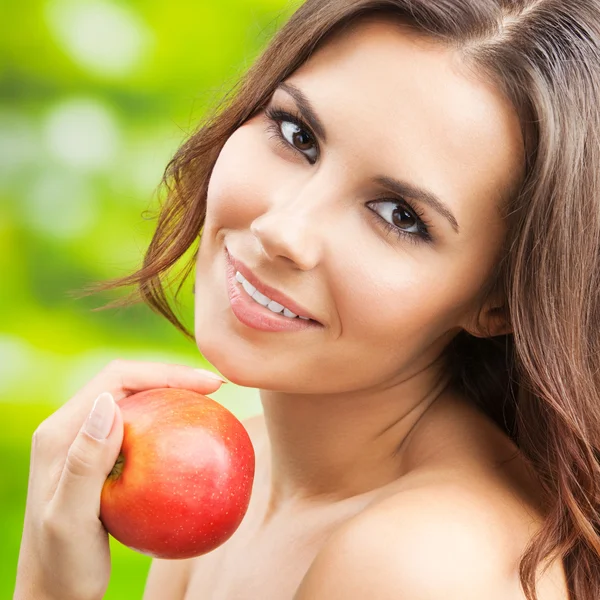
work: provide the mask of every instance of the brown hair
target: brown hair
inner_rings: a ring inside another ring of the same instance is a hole
[[[520,579],[528,600],[536,600],[535,583],[537,566],[548,557],[560,556],[566,569],[570,596],[576,600],[598,600],[600,593],[600,306],[600,14],[598,3],[587,0],[306,0],[274,36],[266,49],[178,151],[166,167],[162,182],[168,193],[159,211],[157,227],[139,270],[128,276],[89,286],[82,295],[133,284],[137,286],[131,295],[96,310],[144,302],[193,340],[168,304],[162,277],[199,238],[205,220],[207,187],[214,164],[227,138],[265,103],[278,85],[302,65],[328,36],[364,14],[375,13],[398,17],[462,54],[466,64],[492,80],[507,95],[520,115],[527,158],[523,183],[507,203],[505,216],[509,225],[501,259],[490,279],[482,285],[481,302],[499,290],[513,333],[503,336],[478,338],[461,331],[449,345],[446,354],[455,385],[495,419],[530,461],[541,481],[547,508],[545,523],[531,541],[520,563]],[[195,262],[196,253],[186,265],[176,296]]]

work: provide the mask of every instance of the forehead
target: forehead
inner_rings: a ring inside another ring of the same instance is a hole
[[[520,181],[524,156],[520,126],[516,112],[508,101],[493,85],[469,71],[456,52],[417,33],[406,25],[381,18],[368,18],[357,22],[335,35],[313,54],[289,79],[307,95],[327,130],[327,146],[352,163],[352,173],[358,167],[402,178],[432,191],[448,204],[462,226],[468,219],[473,203],[478,203],[482,211],[497,209],[506,194]],[[285,92],[278,90],[274,98],[289,101]]]

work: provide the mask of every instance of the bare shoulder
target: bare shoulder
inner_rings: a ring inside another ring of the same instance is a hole
[[[525,460],[514,444],[486,417],[467,402],[456,400],[443,405],[420,427],[410,446],[410,466],[391,493],[383,496],[337,530],[327,541],[307,572],[294,600],[322,600],[339,596],[351,600],[365,597],[444,600],[526,600],[519,581],[520,559],[532,538],[544,522],[538,487]],[[545,563],[538,571],[538,600],[569,600],[562,561],[556,558],[544,574]]]
[[[398,493],[362,513],[335,532],[313,562],[297,592],[294,600],[322,600],[339,596],[349,600],[367,597],[415,599],[427,597],[433,600],[524,600],[518,577],[518,559],[527,537],[509,514],[497,509],[496,503],[476,489],[447,482],[416,487]],[[567,600],[566,589],[560,574],[555,568],[538,587],[539,600]]]
[[[464,494],[440,486],[436,489],[413,489],[394,495],[370,510],[366,510],[334,534],[312,564],[299,589],[295,600],[323,600],[334,595],[335,591],[348,600],[371,596],[379,598],[401,597],[408,599],[422,597],[434,599],[460,600],[503,597],[490,595],[490,590],[497,590],[502,584],[497,546],[491,541],[498,535],[496,523],[487,517],[481,504]]]
[[[185,595],[193,564],[191,562],[195,559],[173,560],[153,559],[151,564],[144,591],[143,600],[164,600],[164,598],[170,598],[174,600],[179,600],[183,599]]]

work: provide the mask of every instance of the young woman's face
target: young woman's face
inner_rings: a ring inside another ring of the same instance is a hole
[[[206,358],[234,382],[256,388],[298,392],[343,392],[393,384],[429,367],[454,335],[472,323],[475,297],[495,263],[506,229],[499,210],[522,176],[523,146],[516,112],[494,87],[470,75],[455,53],[418,36],[395,22],[372,18],[355,24],[328,42],[284,82],[290,87],[276,89],[266,109],[302,115],[293,96],[303,94],[324,129],[325,137],[303,116],[305,127],[280,114],[274,122],[262,110],[231,135],[217,159],[207,194],[207,215],[197,260],[195,333],[199,349]],[[259,281],[279,290],[307,309],[323,326],[296,332],[265,332],[248,327],[236,318],[228,300],[225,249],[248,267]],[[384,179],[401,181],[405,190],[391,188]]]

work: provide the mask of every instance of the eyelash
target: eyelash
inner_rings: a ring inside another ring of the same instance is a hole
[[[394,203],[403,208],[414,217],[417,222],[418,233],[407,232],[389,222],[374,211],[370,209],[371,214],[375,217],[379,224],[383,226],[387,233],[392,233],[400,239],[407,239],[411,242],[417,244],[421,241],[432,243],[433,239],[429,231],[432,226],[425,218],[423,213],[414,208],[410,203],[400,197],[392,198],[376,198],[380,202],[384,201]],[[283,135],[280,128],[280,123],[287,120],[306,132],[317,149],[317,160],[320,155],[315,136],[300,115],[272,107],[267,107],[264,112],[270,123],[267,128],[267,132],[273,133],[270,137],[275,139],[280,146],[287,151],[291,150],[301,154],[308,159],[309,164],[315,164],[306,155],[303,151],[291,145]]]

